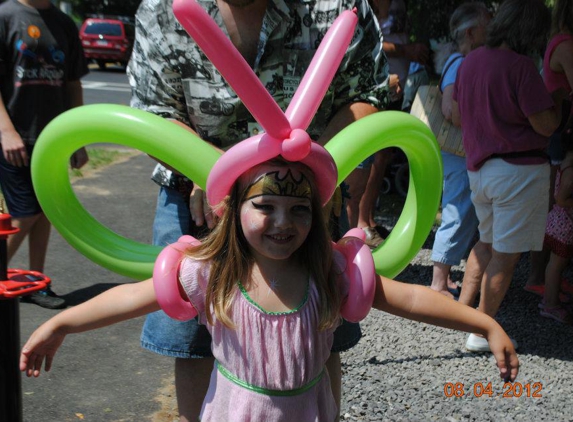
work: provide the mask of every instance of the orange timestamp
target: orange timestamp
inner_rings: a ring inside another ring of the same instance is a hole
[[[516,398],[520,397],[535,398],[542,398],[543,383],[539,382],[528,383],[512,382],[505,382],[501,391],[495,391],[491,382],[484,383],[478,382],[469,385],[459,382],[445,382],[443,391],[446,398],[471,396],[480,397],[487,397]]]

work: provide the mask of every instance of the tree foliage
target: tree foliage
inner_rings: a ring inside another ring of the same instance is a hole
[[[142,0],[65,0],[72,4],[74,14],[82,18],[82,19],[90,15],[116,15],[129,17],[133,17],[141,1]]]
[[[454,10],[460,5],[469,0],[406,0],[408,12],[411,23],[411,35],[414,40],[422,42],[427,42],[431,39],[440,39],[447,36],[449,31],[449,19]],[[495,10],[502,0],[483,0],[487,7],[493,11]],[[555,0],[545,0],[545,3],[550,7],[554,6]]]
[[[449,19],[451,15],[456,8],[468,0],[408,0],[407,4],[411,25],[411,34],[413,39],[420,42],[427,42],[431,39],[440,39],[446,37],[449,32]],[[483,2],[489,7],[493,9],[498,1],[488,0]]]

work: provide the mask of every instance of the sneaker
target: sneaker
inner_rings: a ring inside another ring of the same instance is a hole
[[[369,246],[372,250],[373,249],[377,248],[380,244],[384,242],[384,240],[380,235],[376,229],[372,227],[365,227],[361,229],[365,232],[366,235],[365,240],[365,244]]]
[[[37,304],[39,306],[48,309],[64,309],[67,305],[65,299],[57,295],[52,291],[50,287],[47,287],[46,289],[36,292],[26,296],[21,296],[21,302]]]
[[[466,342],[466,349],[473,352],[489,352],[491,351],[487,340],[483,337],[474,334],[470,334]],[[518,349],[518,344],[514,339],[510,339],[515,349]]]

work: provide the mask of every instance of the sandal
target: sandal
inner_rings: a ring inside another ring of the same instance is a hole
[[[537,285],[534,285],[524,286],[524,290],[526,291],[542,297],[544,296],[545,286],[541,284]],[[563,293],[563,288],[561,288],[562,292],[561,290],[559,294],[559,299],[561,303],[566,303],[566,304],[571,302],[571,299],[568,294]],[[563,281],[562,284],[563,286]]]
[[[539,305],[540,311],[540,315],[544,317],[554,319],[554,320],[564,324],[572,324],[572,316],[567,310],[560,306],[554,307],[549,307],[545,306],[542,301]]]

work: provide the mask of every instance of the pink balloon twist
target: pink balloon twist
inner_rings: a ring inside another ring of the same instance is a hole
[[[265,132],[239,143],[227,151],[215,164],[207,180],[207,197],[210,204],[214,206],[220,203],[229,192],[232,186],[241,174],[256,165],[280,156],[290,161],[298,161],[310,166],[317,178],[317,184],[323,205],[327,203],[336,188],[337,170],[333,159],[325,149],[312,141],[306,130],[318,108],[340,64],[354,33],[354,29],[358,20],[356,10],[342,12],[327,32],[311,62],[285,114],[276,103],[244,59],[217,25],[195,0],[174,0],[173,7],[175,16],[235,91]]]

